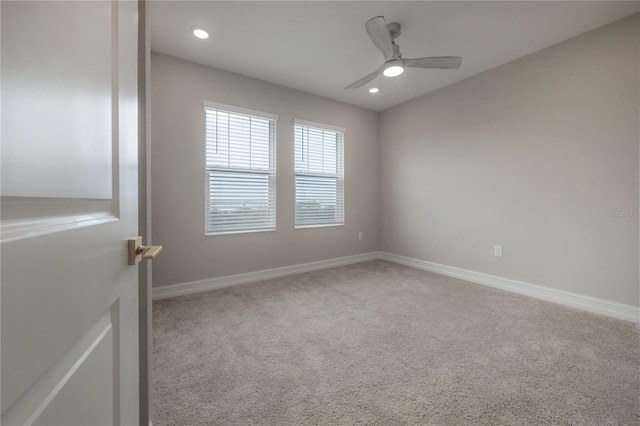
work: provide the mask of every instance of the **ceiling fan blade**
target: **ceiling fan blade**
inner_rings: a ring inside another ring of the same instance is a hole
[[[416,58],[412,58],[402,59],[404,67],[423,68],[448,69],[456,69],[460,67],[462,61],[462,57],[444,56],[442,57],[434,57]]]
[[[345,87],[345,89],[352,89],[360,87],[371,81],[381,73],[384,69],[384,63],[382,66],[375,71],[360,79],[356,81]]]
[[[377,16],[366,22],[365,27],[370,38],[374,44],[383,54],[385,62],[392,58],[393,52],[392,39],[385,20],[383,16]]]

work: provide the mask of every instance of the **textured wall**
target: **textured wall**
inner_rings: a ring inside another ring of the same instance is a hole
[[[639,36],[637,15],[595,30],[383,112],[380,117],[381,217],[381,249],[392,253],[496,275],[636,306],[639,300],[638,290],[639,106]],[[493,245],[504,246],[504,258],[493,257]]]
[[[152,209],[154,242],[164,246],[164,253],[153,262],[154,286],[167,285],[374,251],[378,245],[378,113],[291,89],[152,52],[151,65]],[[278,114],[277,137],[277,231],[213,236],[204,236],[205,153],[203,100],[221,103]],[[345,143],[345,226],[294,230],[293,118],[299,118],[346,128]],[[361,242],[356,236],[360,230],[365,234]]]

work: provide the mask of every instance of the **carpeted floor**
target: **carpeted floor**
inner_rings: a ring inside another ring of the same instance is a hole
[[[581,425],[640,425],[640,334],[632,324],[386,262],[375,261],[154,302],[154,402],[156,426],[202,424],[238,425],[257,424],[273,425],[360,424],[393,425],[525,425],[544,424]]]

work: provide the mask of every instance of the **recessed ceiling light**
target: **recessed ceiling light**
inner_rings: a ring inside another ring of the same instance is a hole
[[[377,93],[379,92],[379,88],[375,87],[373,87],[369,89],[369,92],[373,94]]]
[[[208,39],[209,37],[209,33],[205,30],[201,28],[197,27],[192,28],[192,30],[194,36],[200,39]]]

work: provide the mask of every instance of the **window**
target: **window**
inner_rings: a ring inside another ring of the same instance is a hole
[[[276,202],[275,131],[277,116],[265,113],[205,102],[204,106],[206,121],[206,203],[205,230],[206,234],[212,234],[269,230],[276,230]]]
[[[339,225],[344,224],[344,176],[343,163],[344,129],[319,124],[296,120],[294,128],[295,162],[295,227]]]

